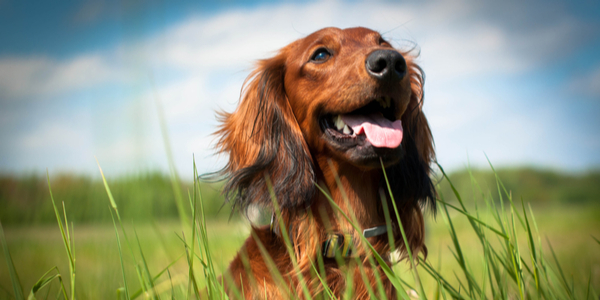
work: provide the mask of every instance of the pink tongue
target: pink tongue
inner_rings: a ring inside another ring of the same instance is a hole
[[[350,127],[351,127],[356,135],[364,133],[366,137],[374,147],[378,147],[395,148],[399,146],[403,137],[403,128],[400,120],[392,122],[385,118],[380,114],[372,114],[368,115],[341,115],[342,120]]]

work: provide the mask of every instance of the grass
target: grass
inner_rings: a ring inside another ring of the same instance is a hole
[[[32,294],[39,298],[60,299],[105,299],[118,298],[189,299],[209,295],[211,299],[222,299],[223,287],[218,278],[250,232],[249,225],[237,219],[230,222],[205,218],[208,201],[203,197],[206,192],[198,182],[188,188],[188,196],[183,203],[188,203],[190,218],[183,226],[181,221],[168,221],[157,218],[135,223],[127,214],[120,215],[119,198],[113,197],[109,180],[106,184],[102,206],[115,217],[113,226],[109,223],[75,225],[70,222],[68,205],[62,207],[60,199],[51,199],[55,220],[60,225],[9,226],[2,229],[0,234],[6,266],[0,269],[0,299],[21,299]],[[403,296],[416,292],[423,299],[597,299],[600,283],[600,205],[588,204],[566,205],[558,201],[549,206],[531,206],[513,198],[511,192],[497,179],[494,192],[488,187],[481,188],[472,172],[468,190],[451,190],[452,194],[442,193],[436,220],[429,219],[427,224],[429,255],[426,261],[415,257],[416,267],[411,268],[410,260],[397,263],[387,274]],[[395,217],[394,208],[390,208],[390,217]],[[311,298],[306,292],[301,296]],[[449,180],[440,183],[450,185]]]
[[[183,204],[181,209],[184,215],[191,216],[188,200],[183,195],[194,185],[189,176],[179,183],[173,183],[170,176],[160,172],[151,171],[106,178],[121,215],[129,222],[133,221],[137,223],[152,221],[158,222],[179,219],[179,210],[176,199],[181,197]],[[584,206],[596,204],[600,195],[600,171],[594,171],[578,174],[567,174],[546,170],[526,168],[498,169],[498,175],[502,180],[507,190],[511,191],[514,198],[518,200],[522,198],[535,209],[550,205],[559,205],[568,206],[577,205]],[[0,175],[0,218],[5,226],[40,224],[56,224],[56,219],[49,195],[46,175],[31,174],[18,176]],[[76,224],[99,223],[111,223],[111,216],[107,206],[107,197],[102,179],[88,175],[66,174],[51,174],[51,185],[57,202],[64,202],[69,221]],[[448,175],[450,179],[463,196],[469,199],[465,205],[471,205],[474,194],[471,176],[475,179],[484,191],[495,191],[489,196],[499,202],[494,171],[488,170],[461,170]],[[201,183],[205,213],[208,219],[228,220],[232,208],[228,205],[223,206],[224,199],[220,194],[221,187],[219,183]],[[440,180],[440,190],[449,202],[457,201],[447,181]],[[179,189],[181,193],[174,193],[174,189]]]
[[[78,299],[114,299],[118,288],[124,286],[121,272],[120,257],[114,230],[112,224],[89,224],[75,227],[74,237],[77,262],[76,293]],[[7,241],[23,287],[30,288],[45,271],[55,266],[68,275],[68,261],[65,257],[65,251],[61,235],[56,226],[42,225],[25,227],[4,228]],[[138,237],[152,275],[156,274],[172,262],[177,261],[170,270],[172,276],[179,279],[182,273],[187,279],[187,264],[182,256],[184,249],[177,235],[181,235],[181,224],[177,221],[164,221],[155,225],[148,223],[135,225]],[[213,257],[218,272],[223,270],[249,234],[246,224],[238,222],[211,221],[206,225],[209,230],[209,242],[214,250]],[[125,245],[122,244],[124,265],[126,269],[127,281],[134,292],[140,288],[135,269],[136,262],[132,259]],[[12,284],[3,262],[0,271],[0,299],[10,299],[9,294],[13,294]],[[124,226],[129,236],[135,237],[133,229],[134,225],[125,224]],[[57,293],[56,284],[52,284],[52,291]],[[185,236],[189,236],[191,231],[186,230]],[[197,267],[195,272],[201,272],[202,268]],[[137,249],[135,253],[139,257]]]
[[[450,179],[458,191],[462,194],[472,194],[473,178],[484,191],[497,191],[496,184],[496,177],[501,178],[504,186],[512,194],[514,199],[518,200],[522,198],[533,205],[550,205],[554,204],[577,205],[583,205],[597,202],[600,195],[600,171],[596,170],[573,174],[546,169],[538,169],[527,167],[519,168],[506,168],[495,171],[489,169],[461,170],[448,175]],[[440,186],[441,192],[450,200],[456,200],[448,181],[441,181]],[[496,201],[499,201],[499,194],[496,192],[489,195]]]
[[[140,222],[155,221],[167,221],[179,218],[179,212],[174,191],[174,187],[169,176],[159,172],[152,172],[123,175],[116,178],[106,178],[117,205],[122,216],[128,221]],[[52,204],[49,200],[48,184],[46,176],[33,174],[18,176],[0,175],[0,218],[4,225],[56,224],[56,218]],[[111,214],[107,207],[107,196],[102,178],[95,178],[87,175],[65,174],[53,174],[50,178],[51,186],[59,207],[64,202],[69,221],[77,224],[92,223],[112,223]],[[202,183],[202,188],[206,204],[206,214],[208,218],[218,218],[226,221],[232,208],[228,205],[223,206],[223,199],[220,194],[221,186],[217,184]],[[175,185],[180,189],[184,191],[190,190],[193,184],[191,181],[183,181]],[[191,215],[188,204],[182,208],[184,214]]]

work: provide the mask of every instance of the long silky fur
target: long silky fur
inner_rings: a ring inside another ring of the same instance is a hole
[[[407,235],[408,243],[413,253],[422,252],[426,258],[428,252],[425,244],[423,210],[430,209],[435,215],[437,193],[431,177],[432,170],[430,166],[435,159],[435,153],[432,135],[427,120],[422,111],[424,96],[424,89],[425,78],[423,70],[413,62],[414,57],[404,53],[410,70],[412,95],[409,106],[402,118],[402,122],[405,133],[401,144],[403,155],[402,159],[396,164],[385,169],[388,178],[393,198],[401,216],[402,224]],[[396,242],[396,247],[400,249],[401,259],[407,258],[406,245],[402,242],[400,233],[395,230],[394,234]],[[387,184],[383,178],[380,186],[387,192]],[[396,218],[392,217],[395,229],[397,225]]]
[[[429,208],[435,213],[436,188],[431,178],[431,165],[435,159],[433,140],[429,125],[422,111],[424,96],[425,75],[422,69],[414,63],[411,56],[406,53],[404,55],[411,58],[407,63],[410,70],[412,92],[411,104],[402,119],[404,126],[405,134],[401,144],[404,156],[399,163],[386,169],[391,189],[398,206],[406,208],[418,205],[424,208]]]
[[[266,177],[270,178],[275,196],[281,209],[286,212],[301,211],[309,206],[315,192],[314,180],[315,176],[311,158],[302,136],[295,132],[289,123],[291,119],[295,120],[289,106],[283,85],[284,64],[280,56],[271,59],[259,61],[257,70],[249,76],[242,93],[240,106],[244,106],[245,111],[239,108],[232,114],[220,113],[222,125],[217,134],[221,136],[218,145],[220,151],[229,154],[229,163],[219,172],[226,180],[223,192],[227,199],[233,202],[235,208],[246,211],[250,203],[270,207],[272,203],[270,192],[267,186]],[[242,126],[238,123],[240,119],[247,120]],[[246,127],[242,131],[240,127]]]

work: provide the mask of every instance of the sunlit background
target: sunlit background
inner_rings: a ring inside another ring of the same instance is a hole
[[[326,26],[346,27],[363,26],[378,30],[397,47],[405,49],[417,47],[421,54],[419,61],[426,73],[425,110],[433,131],[439,162],[447,169],[487,165],[485,153],[496,166],[529,165],[571,171],[580,171],[600,167],[600,5],[593,1],[570,2],[527,1],[353,2],[253,1],[126,1],[46,2],[0,1],[0,172],[6,173],[74,171],[80,173],[98,174],[94,155],[109,175],[145,170],[167,170],[167,162],[157,111],[157,99],[162,103],[176,166],[181,174],[190,174],[193,153],[201,172],[216,170],[223,164],[223,159],[217,160],[211,147],[216,126],[215,109],[230,111],[235,107],[243,81],[257,59],[269,57],[286,44]]]
[[[426,74],[424,111],[430,123],[439,162],[450,176],[469,207],[484,207],[482,200],[500,204],[499,190],[487,159],[494,165],[508,192],[502,196],[508,208],[507,195],[513,195],[520,212],[520,200],[532,205],[547,255],[551,241],[570,281],[588,283],[600,294],[600,251],[592,236],[600,239],[600,5],[600,1],[283,1],[239,0],[209,1],[20,1],[0,0],[0,221],[25,291],[31,288],[45,271],[58,265],[66,281],[69,268],[45,176],[48,169],[53,193],[60,210],[62,202],[74,235],[78,269],[75,294],[81,299],[113,299],[118,288],[122,286],[119,254],[107,196],[95,157],[104,171],[130,237],[135,226],[153,276],[185,253],[178,234],[188,229],[178,221],[191,215],[187,195],[191,189],[193,157],[201,174],[221,169],[227,157],[215,156],[216,110],[232,111],[236,107],[242,85],[257,59],[272,57],[281,47],[324,27],[367,27],[378,31],[396,47],[421,53],[418,62]],[[203,184],[203,201],[217,273],[222,272],[248,234],[248,223],[234,213],[219,194],[220,184]],[[442,273],[454,281],[459,268],[449,248],[452,244],[443,217],[426,214],[429,260],[443,268]],[[466,219],[458,220],[459,214],[451,214],[474,272],[482,272],[482,255]],[[138,289],[140,262],[125,253],[125,270],[132,289]],[[0,299],[14,298],[12,283],[5,264],[0,262]],[[187,286],[188,270],[183,258],[170,269],[177,287]],[[447,201],[456,204],[451,188],[437,173],[440,194]],[[173,184],[169,175],[169,150],[181,181]],[[405,280],[411,280],[405,265],[398,264],[396,270]],[[490,212],[480,209],[485,222],[493,222]],[[518,241],[527,249],[526,235],[521,232]],[[432,292],[437,281],[423,279]],[[162,115],[167,138],[160,132]],[[180,207],[176,207],[177,195],[183,195]],[[46,289],[56,294],[58,283]],[[473,168],[473,178],[464,168]]]

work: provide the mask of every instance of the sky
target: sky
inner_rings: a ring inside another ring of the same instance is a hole
[[[107,175],[115,175],[156,170],[168,170],[168,161],[159,120],[164,115],[170,148],[179,175],[191,178],[193,157],[201,173],[214,171],[223,166],[226,157],[215,155],[213,133],[218,125],[214,111],[235,109],[242,84],[257,59],[272,57],[278,49],[323,27],[367,27],[378,31],[398,49],[415,49],[420,52],[419,63],[426,73],[424,111],[430,123],[435,142],[438,162],[447,170],[457,170],[467,166],[487,168],[486,155],[495,167],[528,166],[578,172],[600,168],[600,1],[477,1],[471,0],[429,1],[154,1],[81,1],[39,2],[0,0],[0,173],[15,174],[73,172],[98,176],[96,157]]]

